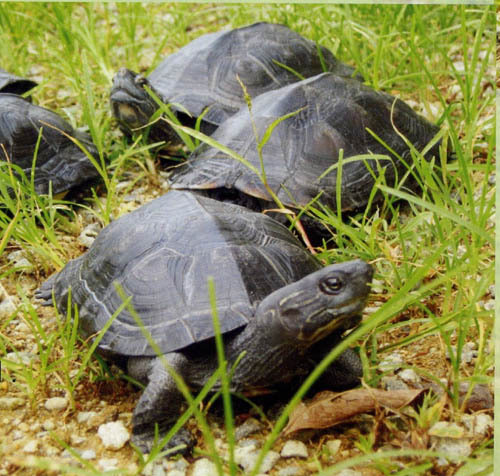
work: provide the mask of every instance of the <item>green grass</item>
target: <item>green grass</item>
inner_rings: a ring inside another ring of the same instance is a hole
[[[32,300],[33,287],[26,286],[26,271],[14,269],[5,256],[13,250],[23,250],[35,266],[29,277],[38,283],[83,251],[73,244],[81,230],[85,211],[103,226],[127,210],[126,195],[137,185],[156,191],[162,180],[155,149],[138,138],[132,145],[123,139],[110,115],[109,90],[114,73],[122,66],[147,73],[166,55],[204,33],[264,20],[283,23],[332,50],[341,60],[356,66],[369,84],[413,103],[427,117],[443,126],[444,138],[455,150],[456,160],[446,162],[444,152],[429,164],[414,150],[415,173],[424,186],[421,195],[409,195],[380,181],[377,186],[386,198],[382,206],[346,219],[338,210],[328,210],[315,202],[307,211],[330,227],[334,244],[318,254],[327,263],[359,258],[375,263],[377,284],[373,297],[377,308],[311,374],[268,434],[261,455],[274,446],[288,415],[323,369],[348,346],[357,345],[363,358],[365,383],[376,387],[380,382],[379,362],[385,354],[396,349],[409,349],[435,338],[440,344],[442,361],[447,348],[451,359],[445,366],[446,390],[449,399],[445,408],[430,400],[413,414],[401,416],[409,431],[426,431],[437,418],[460,422],[459,383],[491,383],[493,311],[481,305],[494,281],[494,191],[487,179],[495,172],[494,93],[495,15],[492,7],[468,6],[295,5],[125,4],[4,4],[0,4],[0,66],[16,74],[28,76],[41,82],[34,92],[35,102],[56,111],[76,127],[87,127],[98,149],[104,184],[78,206],[50,197],[36,197],[30,177],[17,183],[6,165],[0,167],[0,280],[21,299],[16,313],[0,323],[0,356],[25,350],[11,331],[17,321],[29,326],[38,359],[22,365],[3,359],[3,376],[12,391],[24,392],[33,410],[56,388],[67,393],[77,406],[81,381],[89,385],[111,378],[104,362],[91,357],[91,345],[79,341],[73,312],[65,318],[47,319]],[[431,474],[436,455],[428,449],[377,452],[381,442],[373,431],[358,436],[356,457],[333,464],[317,455],[317,470],[321,475],[333,474],[345,467],[371,466],[386,474]],[[239,470],[217,456],[206,415],[198,410],[199,402],[215,383],[216,375],[198,397],[185,394],[190,404],[178,426],[194,414],[206,440],[204,447],[222,473],[237,474]],[[479,474],[478,462],[492,460],[492,439],[484,439],[464,462],[460,474]],[[478,342],[478,357],[467,370],[459,361],[463,346],[468,339]],[[442,385],[434,369],[414,364],[414,371]],[[162,456],[158,447],[148,458],[136,457],[137,469]],[[226,382],[222,380],[222,394],[228,419],[231,415]],[[233,452],[232,419],[226,421],[227,439]],[[81,474],[99,474],[97,467],[87,463]],[[410,323],[413,331],[401,337],[399,331]],[[75,466],[65,465],[59,472],[76,472]],[[120,185],[125,179],[131,182],[124,190]],[[45,463],[39,459],[34,464],[41,469]]]

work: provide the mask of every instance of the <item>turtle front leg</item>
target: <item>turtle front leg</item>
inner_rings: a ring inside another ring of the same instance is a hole
[[[174,380],[159,358],[151,359],[132,359],[129,363],[129,373],[139,380],[143,380],[146,373],[148,382],[146,387],[134,410],[132,420],[132,436],[131,441],[144,452],[149,452],[154,444],[155,429],[157,425],[159,439],[163,438],[179,417],[184,399]],[[193,438],[188,430],[182,428],[167,442],[167,447],[171,448],[180,445],[185,445],[185,449],[178,452],[189,452],[195,444]],[[179,353],[165,354],[165,359],[174,371],[182,376],[187,364],[187,358]]]
[[[341,390],[352,388],[360,384],[363,371],[361,360],[359,356],[354,350],[350,348],[346,350],[334,361],[330,365],[318,379],[315,385],[322,389]],[[310,357],[314,366],[318,364],[341,340],[339,336],[332,335],[313,345],[310,353]]]

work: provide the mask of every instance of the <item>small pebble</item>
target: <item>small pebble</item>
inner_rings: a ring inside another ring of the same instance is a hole
[[[492,393],[487,385],[483,384],[474,385],[473,389],[465,404],[465,411],[477,411],[494,408],[493,407],[494,402]],[[459,404],[462,405],[463,401],[467,394],[470,384],[467,382],[461,382],[459,386]]]
[[[89,411],[87,412],[79,412],[77,415],[77,421],[78,423],[82,423],[86,422],[98,414],[94,411]]]
[[[235,450],[235,462],[243,468],[248,473],[253,469],[259,456],[260,451],[254,446],[249,446],[245,447],[237,447]],[[280,457],[278,453],[274,451],[268,451],[259,469],[260,473],[265,473],[271,470]]]
[[[35,440],[30,440],[29,442],[25,444],[22,451],[26,453],[35,453],[37,449],[38,446],[38,442]]]
[[[341,446],[341,440],[337,439],[333,440],[330,440],[325,443],[325,445],[327,449],[331,456],[332,456],[336,455],[339,450]]]
[[[404,369],[398,373],[398,377],[400,378],[407,383],[418,384],[420,383],[420,378],[418,374],[412,369]]]
[[[245,422],[238,426],[235,430],[235,436],[236,442],[258,431],[262,428],[262,424],[254,418],[248,418]]]
[[[47,431],[51,431],[55,429],[55,425],[53,421],[51,420],[47,420],[42,423],[42,428]]]
[[[108,471],[112,470],[117,469],[118,461],[116,458],[103,458],[98,461],[98,463],[100,467],[103,471]]]
[[[218,476],[218,472],[216,466],[213,462],[206,458],[203,458],[196,461],[192,467],[191,472],[191,476]]]
[[[44,405],[46,409],[50,411],[59,410],[65,409],[68,403],[67,399],[64,397],[53,397],[46,400],[45,405]]]
[[[489,292],[492,297],[495,298],[495,294],[496,288],[495,284],[493,284],[489,286],[488,289]]]
[[[87,460],[91,460],[96,458],[96,453],[93,449],[89,449],[87,450],[83,450],[80,455],[82,459]]]
[[[393,353],[388,355],[384,357],[378,366],[379,370],[383,372],[394,371],[399,370],[404,363],[404,360],[398,352]]]
[[[435,437],[446,438],[462,438],[465,432],[463,427],[453,422],[443,421],[436,422],[429,430],[428,434]]]
[[[76,446],[77,446],[85,442],[86,440],[86,438],[76,434],[72,434],[70,437],[70,439],[71,445]]]
[[[399,378],[396,376],[386,376],[382,377],[381,382],[384,388],[385,389],[389,391],[400,390],[407,390],[409,389],[408,385]]]
[[[289,466],[279,469],[277,473],[277,476],[302,476],[306,474],[304,469],[299,466],[293,465],[295,466]]]
[[[18,268],[19,271],[28,272],[33,271],[34,267],[33,263],[28,260],[23,250],[18,250],[12,252],[7,255],[7,258],[13,266],[13,267]]]
[[[457,462],[462,460],[471,454],[472,450],[471,444],[468,440],[464,438],[460,439],[450,438],[441,438],[431,437],[431,443],[435,443],[434,450],[439,453],[444,453],[447,459],[453,462]]]
[[[24,437],[24,433],[22,431],[18,430],[14,430],[12,433],[12,440],[18,440],[23,438]]]
[[[285,443],[282,449],[280,455],[284,458],[294,457],[301,458],[308,458],[308,453],[306,445],[302,441],[294,440],[290,440]]]
[[[11,316],[10,315],[16,311],[16,306],[14,300],[7,292],[0,282],[0,319],[5,319]]]
[[[166,474],[161,462],[150,462],[144,467],[142,472],[141,475],[144,476],[165,476]]]
[[[484,436],[488,431],[494,425],[493,420],[490,415],[482,413],[473,415],[465,414],[461,417],[461,420],[464,424],[469,432],[475,436],[479,435]]]
[[[337,473],[336,473],[332,476],[362,476],[364,475],[360,472],[355,470],[349,469],[345,469]]]
[[[24,405],[24,399],[17,397],[0,397],[0,410],[13,410],[20,407]]]
[[[117,421],[100,425],[98,429],[98,435],[101,439],[104,447],[115,450],[121,449],[130,438],[130,434],[121,421]]]
[[[77,240],[80,244],[88,248],[92,245],[101,228],[98,223],[91,223],[85,227],[78,237]]]

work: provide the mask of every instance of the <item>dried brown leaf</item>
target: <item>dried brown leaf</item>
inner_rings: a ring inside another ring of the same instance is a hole
[[[362,388],[339,393],[326,391],[319,394],[308,404],[300,403],[291,414],[288,424],[283,431],[285,435],[303,429],[320,429],[327,428],[353,417],[358,414],[371,411],[378,407],[385,407],[393,410],[397,410],[409,404],[421,394],[424,390],[398,390],[390,391],[367,388]]]

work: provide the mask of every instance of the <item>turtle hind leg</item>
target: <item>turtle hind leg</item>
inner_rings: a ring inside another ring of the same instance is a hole
[[[148,383],[134,410],[132,420],[132,443],[138,447],[144,452],[149,452],[155,443],[156,427],[160,441],[175,423],[180,414],[184,399],[174,380],[159,358],[151,359],[130,359],[129,364],[129,374],[139,380],[144,380],[146,371]],[[181,428],[166,444],[167,449],[181,445],[184,447],[177,452],[182,453],[190,452],[195,442],[188,430]],[[187,363],[186,357],[179,353],[171,353],[164,356],[167,362],[175,372],[181,375]]]

